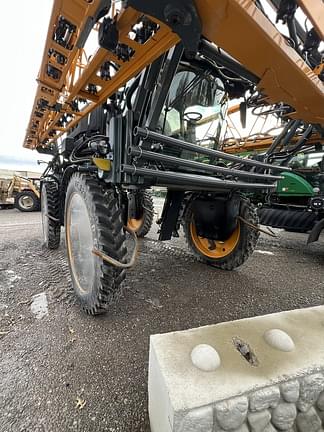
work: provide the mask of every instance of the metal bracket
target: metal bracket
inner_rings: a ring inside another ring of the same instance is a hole
[[[290,20],[294,15],[296,11],[298,6],[295,2],[294,0],[281,0],[279,6],[277,14],[276,22],[282,21],[283,24],[287,24],[285,23]]]
[[[177,227],[177,223],[181,206],[184,196],[184,191],[168,190],[167,196],[165,200],[163,209],[161,217],[161,228],[159,236],[160,241],[170,240]]]
[[[161,0],[153,2],[154,1],[140,0],[127,0],[123,3],[125,7],[129,6],[135,9],[155,18],[169,26],[173,31],[179,35],[185,48],[187,56],[194,56],[198,50],[198,46],[201,36],[202,28],[201,23],[195,4],[192,0]]]

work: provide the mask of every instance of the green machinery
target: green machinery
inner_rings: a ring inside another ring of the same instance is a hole
[[[310,232],[307,243],[310,243],[318,240],[320,234],[324,226],[324,153],[321,146],[317,146],[317,148],[308,150],[299,153],[292,158],[287,165],[292,168],[292,172],[282,172],[282,179],[278,182],[276,191],[269,194],[259,211],[260,222],[265,225],[277,228],[282,228],[288,231],[297,232]]]

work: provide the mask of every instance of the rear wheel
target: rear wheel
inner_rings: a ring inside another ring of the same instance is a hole
[[[118,200],[113,189],[109,189],[94,178],[84,174],[74,174],[71,178],[67,189],[65,209],[65,222],[66,240],[69,264],[74,290],[83,309],[88,313],[93,315],[106,312],[109,305],[119,299],[122,291],[122,283],[125,277],[125,270],[113,266],[94,254],[93,250],[98,250],[120,262],[125,262],[126,255],[125,236]]]
[[[19,192],[15,197],[15,207],[22,212],[31,212],[39,210],[39,200],[33,191],[26,190],[26,191]]]
[[[154,208],[152,194],[148,191],[142,191],[138,193],[138,197],[140,201],[140,214],[136,218],[132,217],[128,217],[127,228],[136,233],[138,237],[144,237],[149,231],[151,227],[153,222]]]
[[[244,263],[252,253],[258,241],[259,232],[249,226],[243,222],[239,220],[233,233],[225,241],[216,241],[198,236],[192,210],[192,201],[190,201],[184,215],[184,224],[183,226],[186,240],[189,247],[197,258],[201,261],[218,268],[226,270],[232,270],[238,267]],[[255,209],[247,200],[242,200],[240,207],[240,216],[249,223],[254,225],[258,225],[258,217]]]
[[[45,246],[49,249],[56,249],[59,247],[60,243],[61,226],[59,218],[60,216],[59,211],[60,207],[58,185],[54,182],[44,182],[42,186],[41,197],[42,226],[43,236],[43,241]]]

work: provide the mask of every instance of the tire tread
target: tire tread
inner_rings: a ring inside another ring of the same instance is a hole
[[[50,249],[53,250],[58,248],[60,244],[61,226],[59,221],[54,221],[51,217],[55,219],[59,220],[60,214],[60,205],[58,185],[54,182],[45,182],[42,186],[46,188],[47,203],[48,207],[48,214],[51,218],[48,218],[48,242],[46,246]]]
[[[199,261],[220,269],[229,271],[239,267],[252,255],[258,240],[260,233],[254,229],[247,226],[241,226],[241,236],[238,245],[231,253],[224,257],[217,259],[212,259],[201,254],[196,248],[192,241],[190,232],[191,212],[190,207],[191,199],[188,203],[185,211],[183,225],[186,242],[189,248],[193,253],[197,260]],[[251,204],[249,200],[243,199],[241,205],[240,215],[250,223],[257,226],[259,221],[256,209]]]
[[[120,209],[116,198],[114,189],[109,188],[98,180],[91,176],[86,174],[74,173],[70,181],[82,185],[83,192],[82,195],[87,197],[95,222],[95,228],[97,248],[108,255],[121,262],[125,262],[127,251],[125,244],[126,239]],[[110,305],[114,303],[121,297],[123,290],[123,282],[125,278],[125,270],[113,266],[100,258],[95,258],[100,260],[100,273],[96,279],[99,282],[93,288],[91,295],[86,301],[78,295],[83,310],[90,315],[98,315],[106,312]]]

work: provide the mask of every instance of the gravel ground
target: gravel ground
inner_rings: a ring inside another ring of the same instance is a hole
[[[141,253],[134,269],[129,272],[122,299],[107,315],[94,318],[85,315],[76,304],[71,288],[63,240],[58,251],[49,252],[41,247],[40,213],[24,214],[14,210],[1,210],[0,215],[0,432],[127,431],[150,431],[147,410],[147,379],[149,340],[150,334],[166,332],[285,310],[323,304],[324,294],[324,239],[309,247],[305,247],[305,236],[280,231],[278,240],[262,236],[256,251],[245,265],[233,272],[223,272],[196,262],[185,248],[183,238],[162,244],[157,242],[155,228],[140,245]],[[159,210],[162,200],[156,200]],[[40,303],[37,311],[37,298]]]

